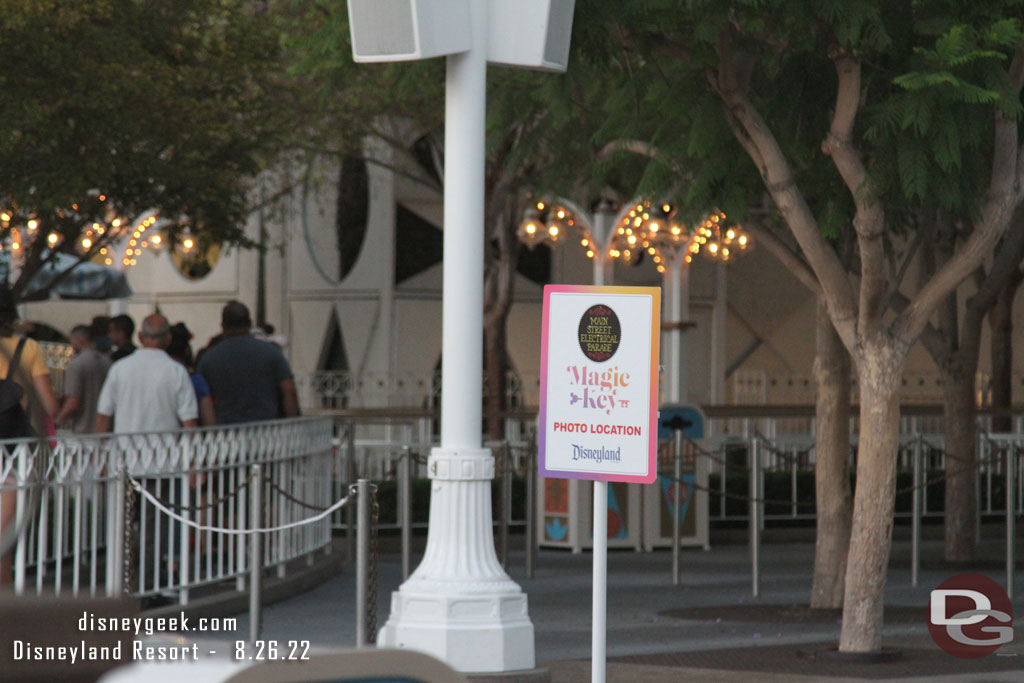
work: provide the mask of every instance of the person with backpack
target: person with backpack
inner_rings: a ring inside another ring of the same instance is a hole
[[[32,436],[42,431],[39,426],[44,417],[52,418],[58,409],[45,359],[35,340],[17,336],[14,329],[18,317],[14,297],[7,285],[0,285],[0,440]],[[14,522],[17,494],[13,477],[8,477],[0,491],[0,529],[6,529]],[[8,585],[13,581],[12,552],[8,552],[0,561],[0,586]],[[6,458],[13,457],[12,450],[0,447],[0,457]]]

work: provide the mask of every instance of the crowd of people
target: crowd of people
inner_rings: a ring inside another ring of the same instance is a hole
[[[164,431],[201,425],[230,424],[298,415],[297,391],[289,364],[277,344],[254,335],[252,321],[246,305],[232,300],[222,309],[222,330],[196,357],[193,353],[190,332],[184,322],[173,325],[160,313],[149,314],[139,325],[137,336],[139,347],[132,343],[136,323],[127,315],[94,319],[92,324],[73,327],[70,337],[75,354],[65,369],[63,395],[53,420],[57,427],[74,433],[139,432]]]
[[[142,319],[135,337],[136,323],[127,315],[94,318],[91,324],[74,325],[69,336],[74,353],[64,370],[63,391],[56,397],[43,355],[36,341],[16,334],[17,310],[9,291],[0,286],[0,438],[52,435],[62,432],[76,434],[153,432],[207,425],[260,421],[299,415],[296,383],[277,339],[267,335],[266,330],[254,328],[247,306],[237,301],[229,301],[222,310],[221,331],[197,354],[193,355],[191,333],[183,322],[171,325],[165,316],[155,312]],[[5,492],[0,495],[0,519],[4,528],[13,517],[15,496]],[[11,582],[10,556],[0,558],[0,587]]]

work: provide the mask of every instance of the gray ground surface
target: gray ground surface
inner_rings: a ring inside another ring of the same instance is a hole
[[[671,585],[671,555],[666,551],[639,553],[618,551],[610,553],[608,565],[608,678],[612,681],[676,681],[897,680],[1024,681],[1024,634],[992,656],[977,660],[959,660],[939,650],[928,635],[925,614],[930,589],[963,570],[984,573],[1004,584],[1000,544],[987,541],[981,561],[970,567],[950,567],[941,561],[941,543],[925,542],[919,586],[910,586],[909,543],[896,541],[886,591],[887,609],[884,646],[902,650],[902,657],[885,664],[861,664],[827,657],[827,649],[835,646],[840,630],[839,613],[816,614],[804,608],[809,592],[813,554],[812,543],[774,543],[763,546],[760,598],[752,598],[748,548],[744,545],[725,545],[706,551],[687,549],[682,554],[682,585]],[[589,677],[590,638],[591,555],[543,550],[537,559],[535,577],[525,578],[523,552],[512,552],[509,573],[529,595],[531,618],[535,627],[537,663],[551,669],[553,681],[588,681]],[[354,572],[350,567],[321,586],[265,610],[263,638],[283,641],[308,638],[314,647],[351,647],[354,643]],[[381,558],[377,610],[380,624],[387,619],[391,592],[400,585],[400,558],[387,541]],[[238,632],[209,635],[209,639],[234,640],[248,637],[247,617],[240,614]],[[1024,601],[1017,599],[1014,611],[1024,615]]]

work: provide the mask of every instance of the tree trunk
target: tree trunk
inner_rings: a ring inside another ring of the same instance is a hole
[[[507,339],[506,327],[508,311],[506,308],[503,315],[489,316],[484,332],[485,345],[484,350],[486,383],[485,406],[485,413],[487,420],[487,431],[489,439],[498,440],[504,439],[504,422],[501,415],[505,408],[506,343]]]
[[[943,370],[945,454],[945,557],[947,561],[964,562],[972,560],[975,552],[977,503],[976,496],[976,440],[975,427],[976,411],[974,378],[976,363],[955,362]]]
[[[839,648],[843,652],[874,652],[880,650],[883,621],[883,600],[892,535],[900,410],[898,394],[905,356],[893,340],[863,343],[858,360],[858,372],[861,396],[854,510],[844,594],[843,616]]]
[[[991,336],[990,354],[991,372],[991,405],[993,413],[992,432],[1008,432],[1013,429],[1011,412],[1012,404],[1012,335],[1013,327],[1012,312],[1013,302],[1020,282],[1019,278],[1015,278],[1000,293],[989,317]]]
[[[814,572],[810,603],[811,608],[837,608],[843,605],[843,594],[852,518],[852,498],[850,489],[848,462],[850,451],[849,431],[851,370],[849,353],[834,330],[823,300],[819,298],[816,322],[816,354],[814,369],[817,385],[815,448],[816,520],[816,543]]]

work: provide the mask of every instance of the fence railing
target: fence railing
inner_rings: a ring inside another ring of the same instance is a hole
[[[186,603],[193,588],[234,579],[242,590],[249,568],[247,535],[218,533],[215,529],[248,529],[254,527],[249,502],[250,466],[259,463],[263,469],[263,507],[259,528],[285,527],[311,516],[310,508],[325,508],[333,504],[336,462],[332,418],[314,417],[156,433],[74,436],[0,442],[0,525],[22,530],[12,551],[15,592],[118,593],[122,587],[138,597],[166,594]],[[283,576],[289,561],[330,547],[330,519],[265,533],[261,561]],[[207,529],[195,530],[182,521],[198,523]],[[134,490],[132,481],[150,495]]]
[[[753,438],[760,439],[761,488],[766,477],[774,483],[770,504],[765,510],[766,520],[814,519],[813,473],[815,460],[813,406],[717,406],[704,409],[709,416],[704,432],[709,435],[696,444],[701,457],[708,460],[711,479],[710,520],[719,521],[748,519],[749,509],[728,483],[741,480],[745,496]],[[419,456],[412,466],[414,477],[425,477],[425,458],[435,441],[436,413],[426,410],[404,409],[334,410],[338,420],[343,466],[351,468],[352,476],[384,481],[395,477],[404,446]],[[941,482],[950,460],[944,452],[941,406],[910,406],[905,409],[901,422],[900,446],[897,456],[901,493],[912,485],[914,448],[921,447],[921,471],[925,484],[920,492],[924,516],[942,515]],[[988,432],[992,417],[983,412],[978,419],[979,433],[977,471],[980,515],[998,515],[1004,510],[1001,463],[990,445],[996,437]],[[531,442],[536,413],[524,410],[504,415],[504,438],[514,448],[514,472],[523,474],[523,456]],[[856,418],[851,419],[850,465],[853,472],[858,435]],[[1024,435],[1024,417],[1016,414],[1012,424]],[[909,493],[896,515],[908,517]],[[1024,475],[1017,473],[1018,485],[1024,494]],[[385,511],[384,527],[392,524]],[[338,526],[347,523],[339,516],[335,521]],[[784,477],[785,491],[779,488]]]

